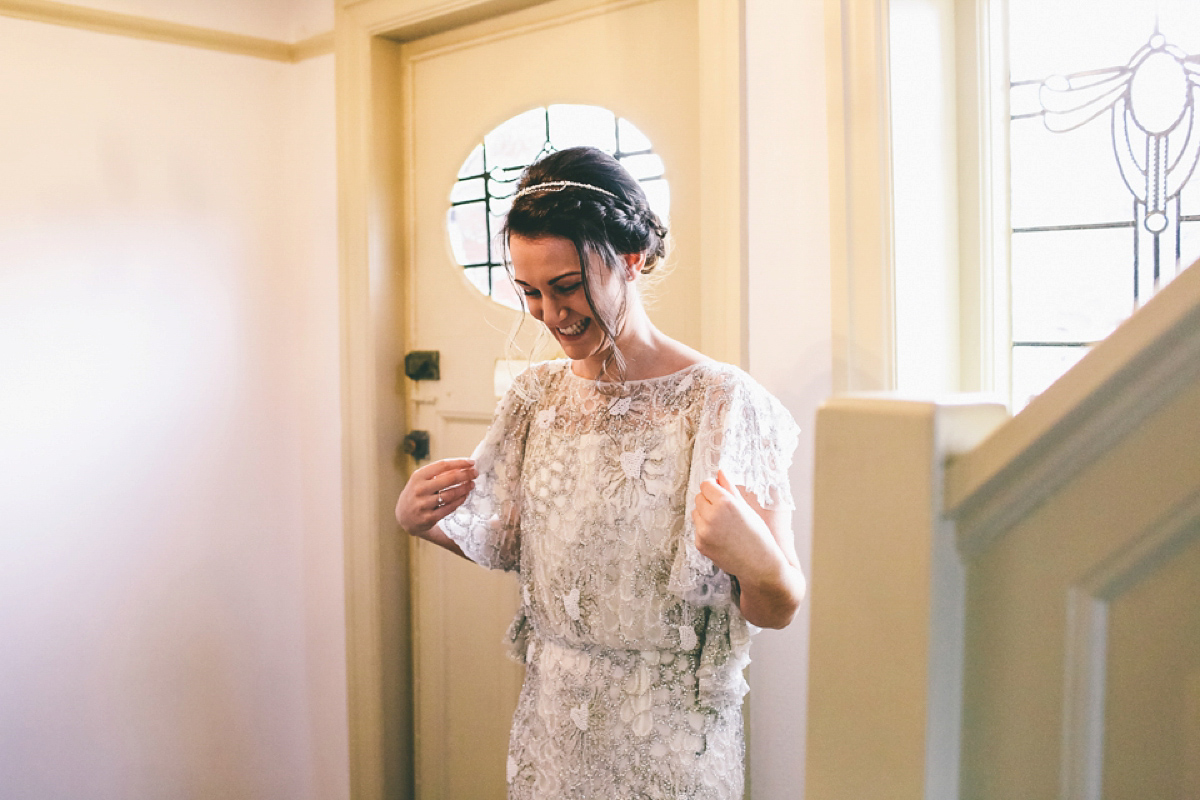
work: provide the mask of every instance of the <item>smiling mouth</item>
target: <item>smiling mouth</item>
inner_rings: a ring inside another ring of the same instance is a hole
[[[574,337],[580,335],[587,329],[590,324],[590,319],[584,318],[570,326],[565,328],[555,328],[560,335],[567,337]]]

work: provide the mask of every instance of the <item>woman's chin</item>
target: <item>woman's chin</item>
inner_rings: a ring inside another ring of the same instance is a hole
[[[593,334],[593,327],[589,324],[585,329],[575,336],[568,336],[555,329],[551,329],[551,333],[564,353],[573,360],[578,360],[594,355],[599,348],[594,340]]]

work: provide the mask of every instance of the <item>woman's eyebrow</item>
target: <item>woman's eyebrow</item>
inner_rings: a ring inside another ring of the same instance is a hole
[[[575,270],[575,271],[564,273],[549,280],[548,285],[555,285],[559,282],[565,279],[573,277],[581,276],[581,271]],[[531,285],[519,279],[514,277],[514,282],[522,286],[530,287]]]

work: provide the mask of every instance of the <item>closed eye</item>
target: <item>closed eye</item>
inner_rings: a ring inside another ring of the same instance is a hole
[[[560,295],[567,295],[572,293],[581,288],[583,282],[575,282],[575,283],[563,286],[556,285],[553,287],[555,292]],[[540,291],[532,288],[523,286],[521,290],[525,297],[535,298],[540,296]]]

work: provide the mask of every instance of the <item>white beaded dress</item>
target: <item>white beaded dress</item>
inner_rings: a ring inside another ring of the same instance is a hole
[[[733,483],[751,490],[764,508],[792,508],[788,471],[799,430],[783,406],[739,368],[704,361],[662,378],[601,385],[574,375],[567,360],[537,364],[519,376],[499,406],[489,432],[474,454],[479,476],[471,496],[440,524],[469,558],[489,568],[516,571],[523,601],[507,635],[512,653],[527,669],[514,719],[507,763],[509,800],[735,800],[742,796],[744,751],[741,712],[751,627],[739,613],[729,577],[695,549],[692,511],[700,483],[722,469]]]

